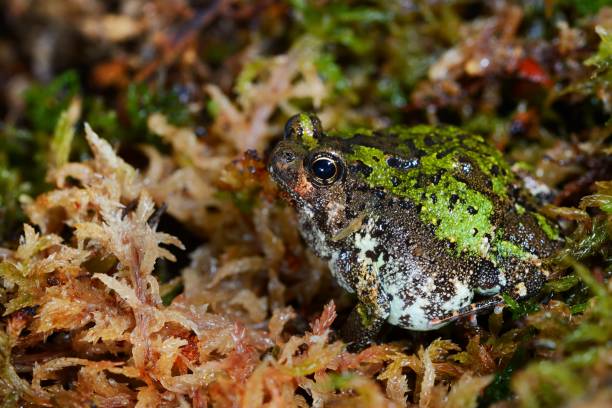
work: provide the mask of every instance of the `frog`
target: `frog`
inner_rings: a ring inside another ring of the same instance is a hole
[[[299,230],[304,240],[317,256],[327,261],[332,275],[340,286],[357,297],[358,301],[341,330],[341,336],[358,349],[373,342],[385,323],[412,331],[436,330],[462,317],[467,318],[504,305],[505,295],[517,300],[537,295],[552,272],[546,261],[558,250],[563,240],[556,225],[541,214],[537,203],[529,194],[502,154],[482,137],[453,126],[397,125],[378,130],[324,131],[317,114],[305,112],[291,117],[286,123],[283,136],[269,154],[268,171],[283,195],[296,209]]]

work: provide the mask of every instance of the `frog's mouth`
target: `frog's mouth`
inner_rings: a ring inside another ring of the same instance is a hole
[[[300,207],[309,206],[308,202],[303,195],[304,191],[304,186],[299,187],[304,183],[298,183],[294,180],[286,180],[285,177],[286,173],[279,171],[271,166],[268,169],[272,178],[279,187],[280,191],[280,196],[285,200],[291,202],[294,207]]]
[[[313,188],[312,184],[306,179],[300,155],[294,150],[292,146],[282,141],[272,152],[268,165],[268,169],[271,176],[286,196],[297,205],[307,205],[307,197]]]

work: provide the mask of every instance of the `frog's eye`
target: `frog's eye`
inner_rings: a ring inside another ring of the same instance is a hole
[[[341,177],[343,173],[343,165],[340,159],[328,154],[320,154],[315,156],[310,160],[309,169],[313,177],[314,182],[321,185],[330,185]]]

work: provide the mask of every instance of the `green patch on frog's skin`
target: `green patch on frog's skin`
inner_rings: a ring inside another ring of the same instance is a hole
[[[461,157],[457,157],[458,152],[478,167],[481,172],[491,180],[493,193],[505,198],[508,193],[508,185],[514,180],[514,176],[509,167],[502,157],[499,151],[485,144],[482,136],[467,134],[458,128],[453,127],[435,128],[424,125],[409,128],[398,126],[392,127],[383,132],[364,131],[361,135],[384,138],[388,135],[394,135],[399,141],[412,142],[415,146],[399,145],[395,149],[398,153],[410,156],[417,152],[422,155],[419,162],[418,171],[412,171],[412,177],[416,173],[434,175],[441,169],[452,171],[458,171],[457,166]],[[352,155],[352,159],[365,161],[369,159],[369,151],[357,151]],[[411,172],[406,172],[405,177],[411,177]],[[355,137],[353,133],[344,139]],[[335,137],[340,136],[339,132],[334,134]],[[395,192],[395,188],[389,191]],[[397,190],[400,195],[401,190]]]
[[[297,133],[300,140],[303,145],[310,149],[315,148],[318,144],[318,140],[320,129],[319,130],[320,124],[317,117],[311,114],[305,113],[299,113],[289,125],[294,127],[293,131]]]
[[[538,213],[533,213],[541,229],[542,229],[549,239],[554,240],[560,240],[560,234],[557,228],[550,223],[548,221],[544,216]]]
[[[411,140],[412,144],[402,143],[392,149],[398,153],[397,157],[377,147],[357,145],[346,156],[347,162],[361,162],[372,170],[364,179],[372,187],[382,187],[396,196],[408,199],[420,207],[420,217],[424,224],[434,226],[436,237],[456,243],[457,252],[466,252],[495,260],[495,256],[489,256],[490,247],[495,252],[503,252],[505,256],[514,256],[523,259],[531,257],[528,253],[516,245],[509,242],[501,243],[492,221],[495,206],[492,197],[502,201],[508,197],[508,187],[515,179],[508,166],[496,150],[486,145],[481,137],[468,135],[456,128],[435,129],[423,125],[411,128],[393,127],[383,133],[365,132],[358,134],[371,137],[394,135],[400,143]],[[472,173],[479,172],[483,179],[491,180],[490,186],[481,186],[480,191],[461,180],[461,166],[467,166]],[[494,236],[496,242],[491,242]]]
[[[349,160],[359,160],[373,169],[367,180],[371,185],[385,188],[400,197],[408,198],[414,202],[421,205],[421,219],[426,225],[436,225],[436,235],[440,238],[456,242],[459,250],[466,250],[477,253],[483,241],[493,228],[490,222],[492,207],[491,201],[482,194],[471,189],[447,173],[443,174],[437,185],[430,184],[422,188],[418,187],[418,177],[424,173],[418,168],[413,172],[397,169],[386,165],[382,166],[376,164],[386,161],[384,152],[371,147],[357,146],[354,156],[349,156]],[[471,207],[478,209],[476,214],[470,214],[466,208]],[[403,181],[397,186],[392,185],[395,178]],[[468,229],[464,228],[468,223],[472,227]],[[435,174],[425,173],[434,176]]]
[[[509,258],[513,257],[523,259],[535,258],[535,256],[522,249],[521,247],[511,242],[501,239],[497,239],[495,246],[495,251],[496,255],[502,258]]]

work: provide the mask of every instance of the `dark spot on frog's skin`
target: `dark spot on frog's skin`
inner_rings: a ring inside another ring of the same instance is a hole
[[[383,262],[388,262],[390,258],[389,253],[387,251],[383,251],[381,252],[382,254],[382,258]]]
[[[355,163],[350,166],[352,172],[354,173],[361,172],[365,177],[369,177],[373,170],[372,168],[361,161],[358,159]]]
[[[420,197],[421,199],[421,201],[425,201],[427,197],[426,198],[426,194],[427,193],[423,192]]]
[[[380,161],[379,157],[375,156],[372,156],[372,158],[375,162],[379,162]]]
[[[436,197],[435,193],[432,193],[430,196],[432,203],[435,204],[437,203],[437,195]]]
[[[417,212],[418,213],[420,214],[422,210],[422,206],[421,204],[417,204],[415,208],[416,208]]]
[[[498,176],[499,174],[499,166],[495,164],[491,167],[491,174],[494,176]]]
[[[429,147],[430,147],[437,143],[432,139],[432,137],[428,135],[428,136],[425,137],[424,140],[425,145]]]
[[[494,189],[493,188],[493,183],[491,179],[487,179],[486,182],[487,188],[490,190]]]
[[[374,195],[380,199],[382,200],[383,199],[386,197],[386,192],[381,188],[375,188],[373,191]]]
[[[344,214],[345,212],[345,218],[349,220],[356,218],[357,214],[356,212],[348,208],[346,208]]]
[[[444,150],[437,153],[436,156],[437,159],[441,159],[445,157],[449,154],[455,150],[455,148],[448,148]]]
[[[393,186],[396,187],[400,185],[401,184],[401,180],[395,176],[391,176],[390,180]]]
[[[473,228],[472,231],[472,236],[476,236],[478,234],[478,230],[477,228]]]
[[[478,213],[478,210],[472,206],[468,206],[467,209],[468,213],[472,215],[474,215]]]
[[[411,201],[407,200],[399,200],[399,207],[406,210],[413,209],[414,207],[413,203]]]
[[[509,188],[509,193],[513,199],[514,199],[519,202],[525,207],[530,210],[534,210],[533,209],[529,202],[524,202],[521,198],[522,193],[521,189],[518,185],[514,184],[511,184]]]
[[[462,142],[471,136],[465,133],[463,133],[459,135],[459,139],[461,143]]]
[[[387,233],[386,229],[386,225],[381,225],[377,223],[376,228],[373,228],[370,232],[371,237],[374,238],[379,238],[383,236]]]
[[[449,199],[449,210],[453,210],[455,205],[458,201],[459,200],[459,196],[456,194],[452,194]]]
[[[419,162],[418,158],[414,158],[406,160],[406,159],[394,156],[392,156],[387,158],[387,164],[391,167],[396,168],[403,171],[408,170],[415,168],[419,166]]]
[[[385,263],[386,262],[388,261],[390,257],[388,252],[384,246],[380,245],[379,245],[374,248],[374,255],[371,259],[375,261],[377,261],[382,255],[382,259]],[[367,252],[366,251],[366,254],[367,256]],[[370,252],[372,251],[367,251]]]
[[[452,251],[456,251],[455,250],[457,246],[457,243],[452,241],[446,241],[447,248]]]
[[[441,169],[434,175],[432,179],[432,183],[435,185],[437,185],[441,179],[442,175],[446,172],[445,171],[444,169]]]
[[[413,156],[417,157],[418,158],[426,156],[427,154],[426,152],[416,147],[413,140],[409,139],[405,141],[405,143],[410,150]]]
[[[353,191],[351,190],[347,190],[346,193],[346,204],[348,204],[352,202],[353,198]]]

